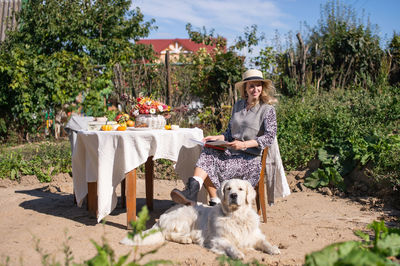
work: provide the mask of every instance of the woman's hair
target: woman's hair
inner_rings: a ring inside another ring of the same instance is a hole
[[[269,105],[275,104],[279,101],[274,97],[275,92],[275,88],[272,83],[272,81],[268,80],[267,82],[263,81],[262,82],[262,90],[259,99],[262,103],[271,104]],[[247,87],[248,82],[247,82],[243,84],[240,89],[241,98],[246,99],[247,99],[246,85]]]

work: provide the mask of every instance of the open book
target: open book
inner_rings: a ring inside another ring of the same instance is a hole
[[[202,146],[216,149],[221,150],[225,150],[227,147],[227,141],[219,140],[213,140],[204,142],[193,139],[190,140]]]

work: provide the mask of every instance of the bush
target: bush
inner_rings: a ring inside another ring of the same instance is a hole
[[[400,249],[400,228],[387,228],[382,220],[380,223],[375,221],[367,226],[370,229],[374,231],[374,239],[371,241],[369,235],[360,231],[355,232],[355,234],[361,237],[364,241],[349,241],[330,245],[319,251],[306,255],[305,261],[305,265],[309,266],[316,265],[395,265],[399,265]]]
[[[48,142],[36,144],[28,144],[21,147],[10,147],[6,148],[4,147],[0,148],[1,152],[0,159],[0,179],[10,178],[12,180],[19,180],[24,175],[35,175],[40,182],[50,182],[53,175],[60,173],[68,173],[72,174],[71,161],[71,151],[70,144],[67,140],[60,143],[52,143]]]
[[[400,139],[398,130],[400,118],[400,89],[396,87],[373,90],[380,93],[374,93],[363,90],[339,90],[318,94],[310,94],[303,97],[287,98],[282,98],[277,109],[278,123],[278,137],[283,161],[286,169],[294,169],[305,168],[310,160],[318,156],[322,169],[312,177],[321,180],[320,184],[333,183],[327,181],[338,173],[345,178],[356,166],[363,167],[370,166],[374,167],[372,173],[374,178],[389,179],[391,184],[396,186],[396,176],[400,171],[400,158],[394,154],[399,154]],[[314,186],[318,183],[314,180]]]
[[[205,107],[198,115],[200,122],[203,126],[205,136],[209,135],[213,135],[220,134],[225,131],[228,126],[229,120],[231,116],[232,108],[231,106],[224,105],[219,108],[209,107]]]

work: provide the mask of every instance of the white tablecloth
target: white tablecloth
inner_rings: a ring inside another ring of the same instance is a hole
[[[77,115],[72,115],[69,120],[64,129],[68,134],[71,146],[72,153],[76,142],[77,132],[83,130],[87,130],[88,126],[88,123],[94,120],[94,117],[85,117]]]
[[[203,131],[197,128],[189,129],[181,129],[175,130],[117,131],[80,131],[78,132],[72,156],[72,167],[75,195],[78,205],[81,206],[84,199],[88,192],[87,182],[97,182],[98,204],[98,222],[111,213],[117,203],[117,199],[115,190],[117,186],[124,178],[126,173],[136,168],[147,161],[148,157],[153,156],[153,160],[162,158],[171,160],[177,162],[179,157],[180,165],[190,165],[190,169],[183,171],[181,166],[177,170],[178,174],[193,173],[193,161],[197,160],[202,148],[189,139],[193,138],[200,141],[203,137]],[[192,163],[187,164],[181,161],[187,161]]]

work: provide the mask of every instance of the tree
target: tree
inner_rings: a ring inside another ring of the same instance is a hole
[[[208,45],[215,45],[216,47],[213,52],[209,53],[204,49],[199,49],[199,51],[193,55],[192,61],[193,63],[192,67],[194,72],[193,79],[191,84],[192,92],[201,98],[204,104],[218,107],[224,104],[233,104],[235,100],[234,84],[241,79],[241,74],[243,71],[244,65],[244,58],[237,55],[232,47],[226,51],[226,39],[219,35],[215,36],[213,30],[208,33],[204,27],[202,32],[192,30],[191,24],[187,24],[187,30],[190,37],[194,42],[201,43]]]
[[[139,8],[129,11],[131,1],[125,0],[48,0],[44,1],[28,0],[24,4],[18,16],[19,30],[8,33],[9,39],[0,46],[0,137],[6,135],[8,129],[3,125],[11,125],[23,136],[27,137],[27,133],[35,133],[43,123],[45,113],[51,111],[55,114],[61,110],[65,105],[73,105],[78,94],[86,96],[82,109],[89,115],[101,115],[105,112],[104,97],[111,93],[113,85],[111,80],[113,63],[121,61],[126,62],[142,57],[139,53],[144,52],[143,48],[137,49],[131,41],[147,36],[152,28],[153,21],[145,22]]]
[[[100,1],[84,0],[49,0],[43,1],[29,0],[22,8],[18,15],[19,25],[19,30],[11,34],[10,39],[12,44],[28,44],[40,54],[45,54],[49,55],[55,52],[65,50],[73,53],[77,55],[88,55],[96,64],[107,64],[114,60],[118,60],[118,55],[123,53],[127,50],[132,51],[134,46],[132,41],[147,36],[152,28],[153,20],[147,22],[143,22],[143,15],[138,7],[134,10],[129,10],[131,4],[131,0],[104,0]]]
[[[389,57],[391,58],[390,80],[390,84],[394,85],[398,84],[400,81],[400,35],[396,33],[394,33],[391,41],[388,48]]]

